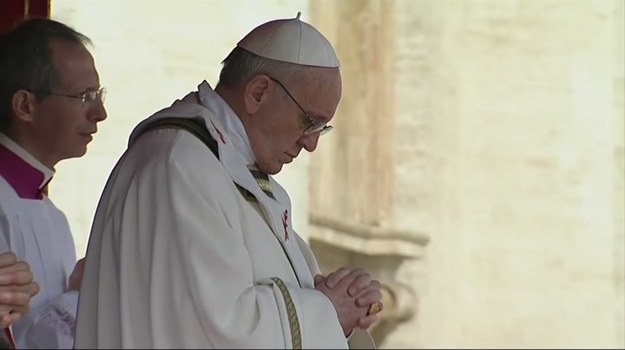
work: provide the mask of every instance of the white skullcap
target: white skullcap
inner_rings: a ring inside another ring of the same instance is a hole
[[[339,67],[339,62],[330,43],[319,31],[309,24],[299,19],[301,13],[299,11],[296,18],[275,20],[262,24],[254,29],[238,42],[237,46],[242,48],[259,56],[279,61],[302,65],[322,67]]]

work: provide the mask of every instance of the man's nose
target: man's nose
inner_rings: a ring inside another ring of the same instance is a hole
[[[99,122],[105,120],[107,117],[107,113],[102,101],[98,99],[98,100],[94,101],[92,106],[89,112],[89,119]]]
[[[301,138],[300,138],[299,142],[304,149],[309,152],[313,152],[316,149],[320,135],[319,131],[315,133],[309,135],[305,135]]]

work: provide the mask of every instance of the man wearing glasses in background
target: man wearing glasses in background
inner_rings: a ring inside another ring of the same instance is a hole
[[[321,348],[374,347],[366,329],[372,325],[382,307],[380,283],[363,270],[343,268],[322,276],[312,251],[293,229],[290,199],[285,190],[271,177],[296,158],[302,150],[313,153],[322,134],[328,132],[341,96],[339,63],[329,42],[314,28],[298,17],[268,22],[251,31],[224,60],[219,82],[213,90],[205,80],[193,92],[140,123],[131,134],[129,147],[115,167],[100,199],[88,245],[84,280],[80,291],[75,348]]]
[[[30,310],[11,325],[16,348],[72,348],[78,292],[82,278],[83,260],[77,262],[72,234],[65,216],[47,196],[46,187],[53,175],[56,164],[63,159],[83,156],[97,128],[97,123],[107,118],[103,103],[104,91],[101,87],[93,58],[85,46],[91,42],[88,38],[63,24],[49,19],[27,19],[0,36],[0,252],[10,251],[30,266],[34,278],[41,290],[31,301]]]

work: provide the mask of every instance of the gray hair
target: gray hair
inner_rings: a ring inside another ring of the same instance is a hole
[[[31,18],[23,21],[8,31],[0,35],[0,130],[6,130],[11,125],[11,102],[14,94],[20,90],[26,90],[32,92],[36,97],[40,101],[51,92],[60,82],[60,78],[54,66],[50,44],[54,40],[60,40],[71,43],[80,44],[92,44],[89,38],[62,23],[50,19],[40,18]]]
[[[256,74],[266,74],[277,79],[288,79],[302,70],[301,66],[291,63],[282,62],[270,59],[264,58],[239,47],[235,47],[230,53],[222,62],[223,66],[221,70],[218,85],[222,85],[229,88],[233,88],[248,83]]]

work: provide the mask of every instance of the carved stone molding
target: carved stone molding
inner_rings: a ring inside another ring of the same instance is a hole
[[[342,246],[351,250],[360,251],[367,255],[397,255],[406,258],[421,258],[424,252],[423,250],[430,239],[425,234],[394,229],[383,227],[379,227],[347,222],[342,220],[323,215],[311,214],[309,223],[314,226],[315,235],[314,239]]]
[[[428,237],[422,234],[344,222],[328,217],[312,215],[310,221],[311,227],[310,244],[317,257],[321,270],[325,273],[331,272],[343,266],[348,267],[362,267],[383,283],[382,289],[384,308],[378,320],[371,328],[372,335],[378,344],[382,343],[390,333],[396,329],[398,325],[411,319],[416,315],[417,305],[417,293],[408,285],[396,280],[396,272],[404,261],[422,258],[425,247],[429,241]]]

